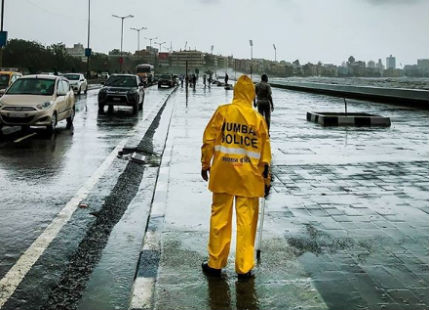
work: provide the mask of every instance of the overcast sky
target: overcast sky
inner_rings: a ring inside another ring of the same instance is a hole
[[[412,64],[419,58],[429,58],[429,0],[207,0],[91,0],[91,46],[95,51],[104,52],[120,47],[120,20],[113,18],[112,14],[123,15],[134,14],[134,18],[125,20],[124,33],[124,50],[134,52],[137,46],[137,34],[128,28],[145,26],[149,29],[141,32],[141,47],[150,44],[144,37],[158,36],[162,42],[167,42],[163,49],[169,48],[171,42],[174,49],[183,49],[187,40],[190,47],[209,52],[212,44],[215,53],[242,58],[250,58],[249,38],[254,40],[254,58],[274,59],[273,42],[277,47],[277,59],[291,61],[298,59],[303,63],[308,61],[339,64],[351,55],[360,60],[384,60],[390,53],[397,57],[397,64]],[[37,41],[45,45],[62,42],[69,46],[77,42],[87,45],[87,20],[88,0],[5,0],[5,16],[4,27],[9,33],[9,38],[18,38]]]

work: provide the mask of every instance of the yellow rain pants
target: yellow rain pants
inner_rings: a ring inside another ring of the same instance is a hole
[[[231,240],[232,212],[234,197],[236,202],[237,228],[236,272],[241,274],[246,273],[254,267],[254,246],[258,215],[258,198],[264,196],[265,183],[263,175],[264,167],[271,163],[271,151],[267,126],[263,117],[251,107],[255,96],[255,89],[252,80],[246,76],[240,76],[234,88],[234,97],[232,103],[220,106],[213,115],[204,132],[201,162],[203,171],[210,170],[209,188],[213,193],[213,199],[210,224],[210,235],[208,248],[209,256],[208,265],[213,268],[220,269],[226,266]]]
[[[208,263],[211,268],[222,269],[227,265],[227,261],[230,248],[233,204],[234,196],[227,194],[217,193],[213,193],[213,201],[211,213],[210,228],[210,235],[208,247],[209,257]],[[254,266],[254,247],[258,216],[258,198],[251,198],[235,196],[235,202],[237,225],[237,238],[235,262],[235,269],[237,273],[244,274],[251,270]]]

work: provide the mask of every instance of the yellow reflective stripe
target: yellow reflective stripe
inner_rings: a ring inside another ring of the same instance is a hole
[[[215,146],[215,151],[220,152],[227,154],[238,155],[246,155],[249,157],[256,159],[260,159],[261,156],[260,153],[250,151],[243,148],[229,148],[224,146],[218,145]]]

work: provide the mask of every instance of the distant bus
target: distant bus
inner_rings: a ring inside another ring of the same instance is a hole
[[[139,64],[138,66],[137,64],[136,71],[137,75],[141,78],[142,82],[148,85],[152,84],[154,75],[154,66],[149,64]]]

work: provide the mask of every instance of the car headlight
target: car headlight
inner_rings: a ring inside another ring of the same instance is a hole
[[[38,104],[36,107],[40,110],[49,108],[52,105],[52,101],[46,101],[48,102],[44,102],[43,104]]]

